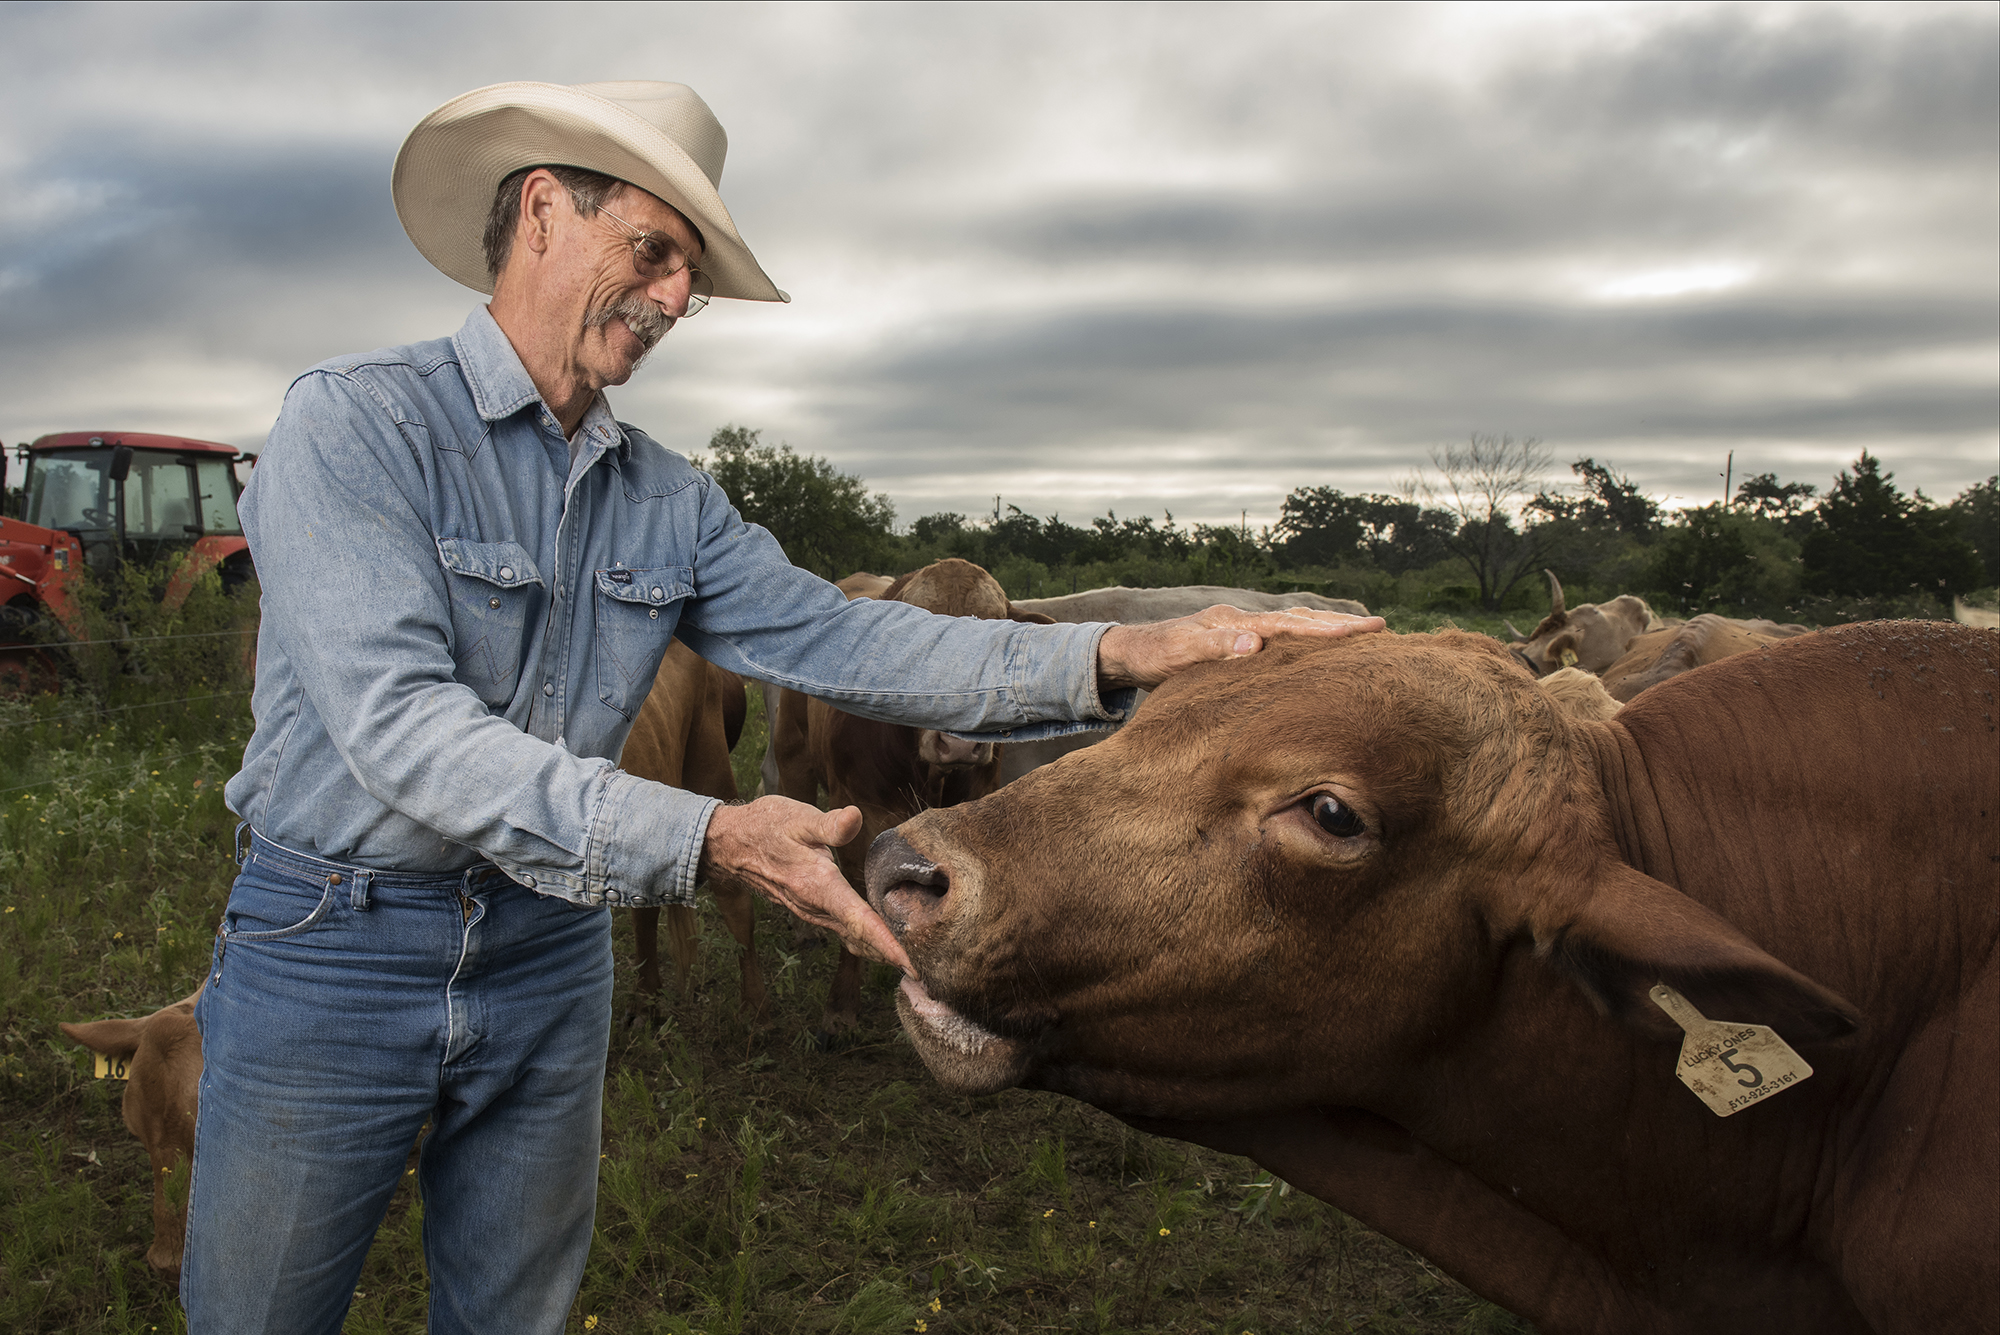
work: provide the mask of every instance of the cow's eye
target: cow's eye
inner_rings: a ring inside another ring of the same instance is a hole
[[[1320,827],[1330,835],[1344,839],[1357,837],[1365,832],[1365,824],[1356,812],[1330,794],[1323,793],[1313,796],[1311,808],[1313,818]]]

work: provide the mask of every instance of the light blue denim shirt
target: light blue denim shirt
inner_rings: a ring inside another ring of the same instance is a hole
[[[820,696],[858,715],[1005,740],[1049,736],[1122,721],[1132,693],[1098,699],[1095,652],[1106,626],[1040,626],[935,616],[898,602],[848,601],[830,584],[791,565],[768,532],[743,522],[711,477],[610,413],[601,395],[585,417],[576,459],[508,340],[482,305],[454,337],[325,362],[292,384],[240,508],[263,591],[252,737],[226,795],[229,807],[272,841],[319,857],[384,870],[451,872],[487,859],[526,886],[587,905],[690,903],[713,800],[629,775],[614,765],[672,636],[727,670]]]

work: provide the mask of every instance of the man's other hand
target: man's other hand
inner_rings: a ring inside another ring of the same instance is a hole
[[[888,927],[846,880],[830,850],[848,843],[861,831],[861,813],[851,806],[827,813],[783,796],[767,796],[741,806],[717,807],[708,826],[703,859],[703,873],[738,880],[809,923],[834,931],[853,954],[894,966],[914,978],[914,967]]]
[[[1344,613],[1307,609],[1254,613],[1219,605],[1185,617],[1148,624],[1115,626],[1100,639],[1098,664],[1100,683],[1105,688],[1136,687],[1151,689],[1175,673],[1205,662],[1257,653],[1269,638],[1280,636],[1327,638],[1383,630],[1386,623],[1378,616],[1358,617]]]

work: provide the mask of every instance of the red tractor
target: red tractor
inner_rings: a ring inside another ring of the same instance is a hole
[[[89,638],[70,591],[71,581],[84,569],[105,580],[128,562],[153,562],[180,550],[192,554],[165,592],[170,605],[185,599],[198,576],[219,565],[225,586],[241,585],[254,573],[235,504],[241,489],[234,464],[256,458],[227,445],[159,434],[69,432],[47,435],[19,449],[16,458],[26,463],[18,516],[0,516],[0,696],[56,688],[59,680],[41,623],[47,617],[72,639]],[[0,453],[0,496],[6,492],[6,458]]]

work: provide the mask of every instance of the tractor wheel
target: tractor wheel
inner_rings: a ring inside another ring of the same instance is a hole
[[[32,695],[59,693],[61,686],[61,678],[54,658],[46,649],[33,645],[0,645],[0,698],[18,698]]]

